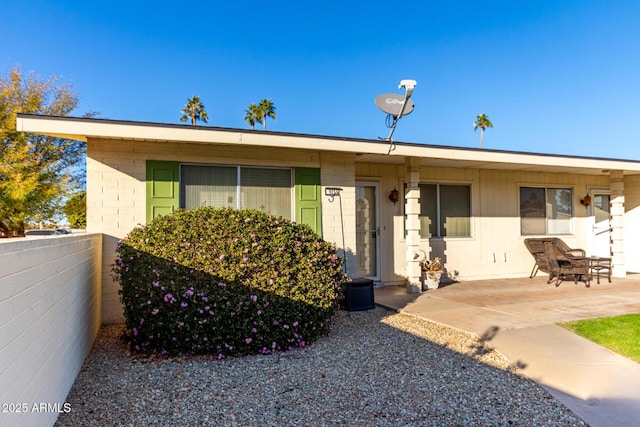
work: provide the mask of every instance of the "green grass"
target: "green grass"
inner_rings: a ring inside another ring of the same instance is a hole
[[[604,347],[636,362],[640,364],[640,313],[610,317],[584,320],[564,323],[559,323],[560,326]]]

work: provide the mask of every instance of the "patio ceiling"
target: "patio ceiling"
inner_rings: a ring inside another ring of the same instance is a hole
[[[355,153],[357,162],[401,165],[410,157],[420,158],[420,166],[529,171],[596,175],[608,175],[610,170],[622,170],[625,175],[640,174],[640,161],[560,155],[432,145],[397,142],[394,150],[389,151],[389,145],[386,141],[266,131],[256,131],[227,128],[82,118],[44,116],[19,114],[17,120],[17,130],[22,131],[85,141],[91,138],[165,142],[288,148]]]
[[[578,161],[561,161],[556,164],[542,163],[547,157],[558,158],[554,156],[536,155],[537,159],[533,161],[502,161],[459,159],[435,156],[431,157],[421,157],[420,166],[429,167],[460,168],[501,170],[530,171],[595,175],[609,175],[609,170],[623,170],[626,175],[640,174],[639,165],[633,162],[630,168],[626,161],[589,158],[590,159],[573,158]],[[400,165],[405,163],[406,156],[396,155],[370,154],[359,153],[356,158],[356,162],[362,162]]]

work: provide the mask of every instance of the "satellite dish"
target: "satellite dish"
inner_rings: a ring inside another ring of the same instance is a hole
[[[390,142],[388,154],[396,148],[392,138],[394,132],[397,125],[398,120],[404,116],[411,113],[414,108],[414,103],[410,98],[417,83],[415,80],[404,79],[400,81],[399,89],[404,88],[406,92],[404,96],[397,94],[386,94],[378,95],[375,99],[375,105],[387,114],[387,127],[391,128],[390,132],[386,140]]]
[[[401,113],[401,110],[405,101],[405,95],[391,93],[385,94],[378,95],[375,99],[376,106],[384,112],[394,117],[399,117]],[[415,106],[413,100],[407,98],[405,107],[402,116],[409,114],[413,111]]]

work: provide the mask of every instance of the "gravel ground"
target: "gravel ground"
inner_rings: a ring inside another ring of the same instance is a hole
[[[60,415],[56,426],[144,426],[151,425],[174,426],[509,426],[582,426],[587,425],[539,386],[523,376],[502,356],[471,335],[421,319],[376,308],[365,312],[339,312],[332,334],[307,348],[268,356],[252,356],[218,361],[208,357],[149,359],[131,356],[120,339],[122,325],[105,326],[101,330],[95,344],[67,398],[72,412]]]

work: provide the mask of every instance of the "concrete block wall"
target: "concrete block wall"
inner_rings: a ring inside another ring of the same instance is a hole
[[[45,426],[54,424],[60,412],[70,409],[65,404],[65,399],[92,346],[100,326],[102,236],[98,234],[75,234],[31,239],[12,239],[0,240],[0,405],[0,426]]]

